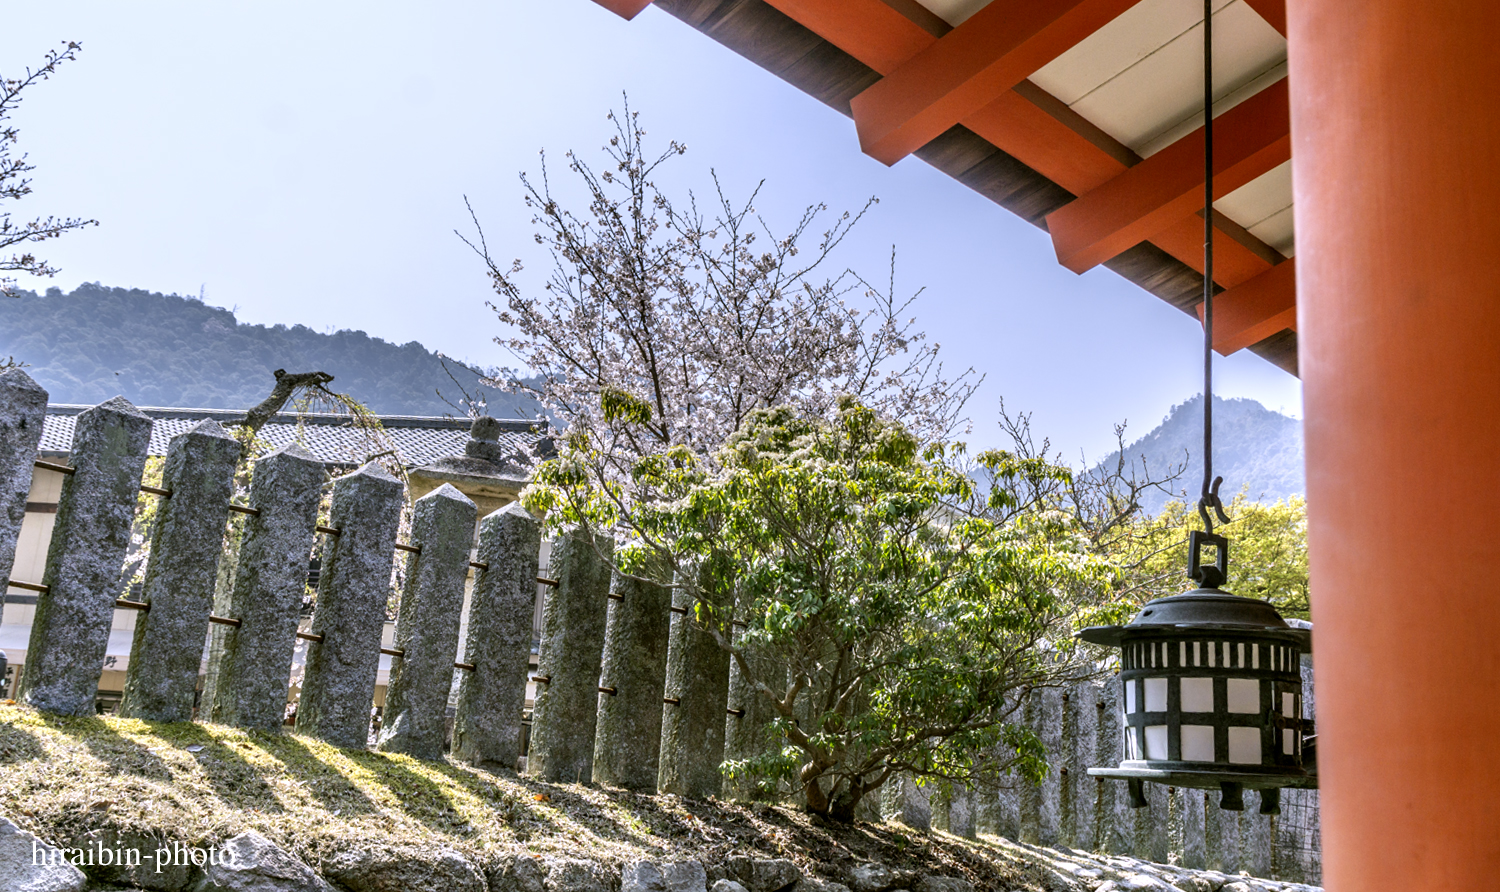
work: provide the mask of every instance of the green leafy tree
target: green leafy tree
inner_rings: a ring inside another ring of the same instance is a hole
[[[926,443],[852,398],[843,398],[831,420],[784,407],[756,410],[711,461],[683,445],[643,455],[625,482],[594,483],[594,444],[582,434],[568,437],[562,456],[543,465],[523,502],[554,525],[575,524],[614,530],[626,544],[616,552],[625,573],[685,588],[695,597],[694,620],[732,654],[744,679],[772,707],[774,743],[761,757],[727,764],[726,770],[792,784],[814,814],[850,821],[859,802],[897,772],[981,784],[1011,770],[1036,779],[1047,770],[1041,743],[1013,719],[1029,691],[1076,682],[1094,672],[1090,661],[1073,659],[1072,619],[1099,609],[1110,575],[1064,512],[1019,509],[1007,485],[974,486],[962,447]],[[977,458],[994,485],[1028,474],[1067,479],[1067,468],[991,451]],[[615,420],[649,421],[649,407],[615,393],[603,409]]]
[[[1310,610],[1306,537],[1306,502],[1297,496],[1267,504],[1253,501],[1242,491],[1227,508],[1233,523],[1216,527],[1216,531],[1230,538],[1229,573],[1224,589],[1234,594],[1268,600],[1287,616],[1307,618]],[[1183,592],[1191,584],[1185,575],[1188,564],[1187,532],[1203,528],[1195,507],[1176,500],[1167,504],[1159,515],[1137,519],[1127,534],[1116,539],[1113,557],[1121,570],[1122,593],[1133,604]]]

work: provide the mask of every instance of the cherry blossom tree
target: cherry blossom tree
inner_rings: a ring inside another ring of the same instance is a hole
[[[0,78],[0,202],[12,202],[22,199],[32,191],[27,173],[34,169],[26,154],[12,154],[20,132],[10,122],[11,115],[20,104],[23,91],[35,84],[48,79],[64,61],[73,61],[82,46],[75,42],[64,42],[61,48],[50,51],[45,55],[43,64],[35,70],[28,68],[20,78]],[[54,276],[58,270],[23,248],[27,245],[58,237],[69,231],[97,224],[97,221],[74,218],[40,217],[28,222],[13,222],[7,204],[0,204],[0,252],[16,251],[6,256],[0,253],[0,294],[14,296],[15,280],[2,274],[8,272],[21,272],[37,276]]]
[[[964,404],[979,382],[971,369],[951,380],[945,377],[938,346],[916,330],[909,312],[917,295],[897,297],[893,272],[883,289],[849,270],[833,271],[833,253],[873,204],[832,217],[822,203],[809,206],[787,233],[777,235],[755,209],[759,185],[744,202],[731,199],[714,176],[715,195],[706,210],[691,192],[681,202],[656,185],[662,166],[687,150],[674,140],[659,154],[647,149],[640,121],[627,105],[622,115],[609,114],[614,127],[599,168],[570,152],[565,165],[588,201],[572,208],[554,191],[544,155],[540,182],[521,176],[539,244],[551,255],[552,269],[540,288],[524,278],[521,260],[505,266],[493,257],[476,216],[473,239],[460,235],[485,261],[498,299],[490,304],[513,333],[496,340],[536,377],[524,382],[517,371],[498,371],[496,384],[535,397],[575,438],[591,443],[601,479],[626,480],[637,458],[679,445],[708,458],[757,409],[784,404],[815,416],[830,416],[840,395],[852,395],[884,417],[898,418],[921,437],[942,437],[961,425]]]

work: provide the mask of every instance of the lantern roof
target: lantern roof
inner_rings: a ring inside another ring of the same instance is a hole
[[[1234,595],[1217,589],[1201,588],[1183,594],[1156,599],[1146,604],[1129,624],[1091,627],[1077,632],[1077,637],[1094,644],[1118,647],[1124,639],[1140,633],[1191,634],[1195,632],[1244,633],[1281,638],[1298,643],[1305,654],[1311,651],[1311,624],[1296,620],[1288,623],[1268,601]]]

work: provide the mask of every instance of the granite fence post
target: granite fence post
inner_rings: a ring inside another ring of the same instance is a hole
[[[612,576],[600,680],[597,707],[597,723],[592,774],[593,782],[636,790],[655,790],[660,747],[671,598],[671,588],[616,573]]]
[[[1262,792],[1248,790],[1244,792],[1245,808],[1239,815],[1242,852],[1241,868],[1254,876],[1266,877],[1271,875],[1273,862],[1272,853],[1275,817],[1260,813]]]
[[[421,549],[411,559],[397,617],[393,643],[403,656],[393,657],[378,748],[430,760],[441,760],[446,736],[446,709],[452,685],[470,551],[477,514],[476,505],[451,484],[445,484],[415,502],[412,525],[412,544]]]
[[[1088,774],[1088,769],[1101,764],[1096,755],[1097,727],[1100,717],[1098,683],[1085,681],[1078,683],[1065,692],[1062,743],[1064,749],[1061,781],[1062,793],[1061,824],[1061,841],[1070,847],[1092,850],[1098,846],[1094,812],[1097,781]]]
[[[948,799],[948,833],[968,839],[976,839],[975,810],[975,789],[964,785],[954,784]]]
[[[1018,778],[1018,841],[1034,844],[1042,843],[1043,786],[1022,778]],[[1032,693],[1023,702],[1018,712],[1018,722],[1035,733],[1038,729],[1038,694]]]
[[[521,734],[531,647],[541,538],[539,522],[518,503],[512,503],[486,516],[481,523],[477,559],[484,566],[472,587],[464,660],[475,667],[460,677],[455,713],[452,756],[477,765],[515,770],[521,753]]]
[[[693,800],[719,794],[722,788],[721,764],[724,756],[725,712],[728,705],[730,656],[698,619],[694,596],[681,586],[674,593],[667,667],[666,698],[670,700],[664,711],[658,785],[660,792],[673,793]],[[725,604],[704,612],[726,615],[731,609]],[[724,622],[716,615],[709,615],[706,622]],[[725,621],[725,633],[731,631]]]
[[[1226,812],[1218,807],[1219,794],[1210,791],[1206,796],[1205,823],[1205,842],[1206,864],[1208,869],[1231,873],[1240,870],[1238,821],[1233,812]]]
[[[232,582],[214,607],[220,615],[239,620],[239,627],[214,626],[214,636],[223,646],[212,648],[200,711],[215,723],[269,730],[280,728],[284,720],[299,614],[303,598],[325,472],[324,464],[295,442],[264,455],[254,463],[248,502],[257,513],[245,520]]]
[[[1208,806],[1206,793],[1202,790],[1186,789],[1183,793],[1183,839],[1182,862],[1183,866],[1194,869],[1206,869],[1205,834],[1206,810]]]
[[[179,722],[192,720],[194,699],[214,597],[214,588],[241,445],[213,420],[205,420],[170,441],[163,470],[163,487],[171,492],[159,505],[142,594],[151,609],[138,615],[120,710],[122,716],[153,721]]]
[[[1046,688],[1032,693],[1033,708],[1031,712],[1032,725],[1046,749],[1049,770],[1039,786],[1037,830],[1039,842],[1046,845],[1056,845],[1060,842],[1063,792],[1066,779],[1061,770],[1066,764],[1067,758],[1062,719],[1066,708],[1064,701],[1065,691],[1057,688]]]
[[[551,569],[559,584],[545,602],[538,660],[538,673],[526,773],[550,782],[591,782],[600,679],[611,572],[609,557],[613,543],[601,534],[592,540],[583,530],[572,530],[560,536],[551,554]]]
[[[932,825],[931,787],[919,786],[911,775],[903,773],[891,777],[882,788],[883,794],[882,814],[889,820],[896,820],[914,829],[928,832]]]
[[[949,832],[949,818],[950,794],[939,787],[932,790],[929,800],[931,815],[931,828]]]
[[[0,612],[3,612],[3,598],[13,565],[18,536],[24,519],[26,502],[30,491],[38,446],[43,430],[48,393],[18,367],[0,372]],[[0,653],[0,679],[4,672],[4,656]]]
[[[741,672],[739,663],[731,657],[727,714],[725,728],[724,760],[751,760],[781,746],[781,738],[773,732],[771,725],[779,714],[769,698],[754,686],[753,679]],[[752,777],[725,778],[725,792],[731,797],[744,800],[773,799],[777,796],[776,788]],[[743,655],[754,675],[766,680],[785,675],[784,671],[777,673],[780,664],[760,651],[750,650]]]
[[[42,584],[50,588],[38,597],[18,699],[46,712],[80,716],[93,715],[122,571],[153,422],[121,396],[82,412],[77,418],[69,463],[75,470],[63,483]]]
[[[1024,780],[1013,775],[1002,781],[995,793],[995,832],[998,836],[1018,842],[1021,835],[1021,792],[1025,784]]]
[[[341,533],[327,538],[324,545],[317,601],[310,632],[323,638],[310,645],[297,715],[297,729],[344,748],[367,747],[386,607],[389,597],[395,545],[404,497],[403,484],[373,461],[354,472],[338,479],[333,486],[330,525]]]
[[[997,810],[998,802],[997,789],[990,783],[985,783],[977,788],[975,792],[975,821],[976,833],[982,835],[999,835]]]
[[[1099,850],[1114,854],[1128,854],[1133,848],[1133,811],[1129,806],[1129,797],[1125,782],[1104,778],[1095,778],[1096,797],[1095,812],[1099,835]],[[1122,683],[1118,674],[1111,674],[1105,681],[1100,692],[1100,720],[1098,724],[1096,752],[1100,765],[1117,766],[1123,761],[1124,752]]]

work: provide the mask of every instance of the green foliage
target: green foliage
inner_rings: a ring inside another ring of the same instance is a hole
[[[1216,531],[1230,538],[1229,573],[1224,589],[1235,594],[1271,601],[1285,616],[1309,617],[1309,598],[1305,499],[1296,496],[1269,504],[1252,501],[1242,491],[1226,509],[1234,522],[1216,527]],[[1170,501],[1158,516],[1137,521],[1133,535],[1121,538],[1116,557],[1135,603],[1182,592],[1192,586],[1185,573],[1188,565],[1187,532],[1204,528],[1194,506]]]
[[[459,395],[439,356],[414,341],[398,346],[353,330],[324,334],[302,326],[239,324],[233,312],[184,297],[84,284],[68,294],[50,288],[44,296],[19,291],[20,299],[0,301],[0,352],[29,363],[28,373],[48,390],[53,403],[95,404],[121,393],[137,405],[245,409],[263,400],[272,387],[272,370],[324,370],[335,376],[333,388],[358,399],[379,414],[443,415],[456,412],[438,393],[457,403]],[[489,413],[499,417],[537,414],[534,402],[484,387]],[[452,362],[448,366],[471,393],[476,388],[477,372]]]
[[[524,498],[529,509],[547,512],[550,524],[581,524],[629,531],[623,569],[688,588],[696,597],[695,621],[731,650],[742,673],[774,709],[777,744],[759,757],[726,765],[731,774],[786,780],[805,793],[812,811],[848,819],[859,799],[897,770],[935,778],[979,779],[1012,770],[1035,779],[1047,770],[1039,741],[1011,720],[1023,694],[1037,687],[1069,683],[1089,672],[1073,659],[1072,617],[1108,587],[1108,569],[1058,517],[1042,511],[992,518],[961,463],[962,448],[921,443],[904,428],[846,397],[831,421],[805,417],[786,407],[756,410],[711,463],[683,447],[642,457],[633,468],[631,498],[584,473],[590,459],[573,449],[544,466]],[[995,452],[984,459],[999,472],[1065,475],[1067,470],[1039,463],[1023,466]],[[730,614],[746,625],[735,635]]]

